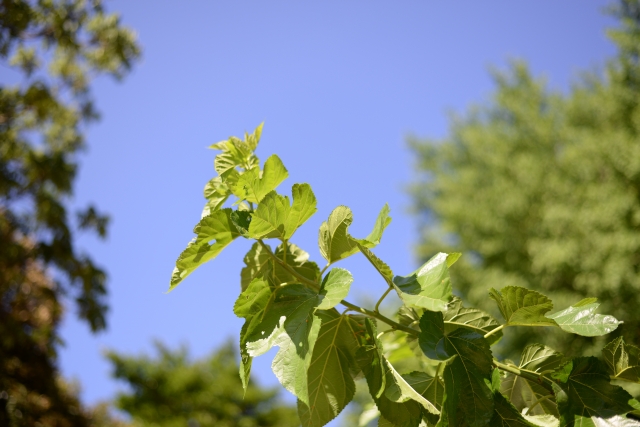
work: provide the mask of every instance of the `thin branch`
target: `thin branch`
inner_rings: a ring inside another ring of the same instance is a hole
[[[527,412],[523,415],[528,415],[534,407],[544,401],[554,397],[554,395],[550,394],[542,397],[535,401],[533,405],[527,409]]]

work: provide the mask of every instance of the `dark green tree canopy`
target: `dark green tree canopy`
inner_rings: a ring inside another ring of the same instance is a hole
[[[130,415],[135,425],[165,427],[197,426],[202,427],[294,427],[299,425],[295,408],[279,403],[277,390],[262,388],[253,382],[244,392],[239,376],[235,352],[231,344],[225,345],[206,358],[196,361],[190,361],[185,349],[173,351],[157,342],[156,346],[157,356],[153,358],[144,356],[132,357],[110,352],[106,355],[112,364],[114,377],[125,382],[130,390],[119,394],[116,400],[116,406]]]
[[[68,285],[72,285],[80,316],[88,321],[93,331],[105,328],[105,273],[95,265],[91,258],[78,252],[74,246],[73,233],[75,228],[90,229],[104,238],[108,219],[91,206],[79,213],[76,218],[69,218],[66,205],[73,192],[73,183],[77,169],[78,152],[84,148],[83,125],[97,117],[90,95],[89,84],[96,75],[105,73],[119,78],[129,70],[139,53],[132,31],[121,26],[118,16],[105,13],[100,1],[69,0],[48,1],[4,0],[0,4],[0,61],[15,71],[15,85],[0,85],[0,220],[17,233],[29,237],[34,243],[27,257],[55,268],[58,285],[72,292]]]
[[[524,286],[543,291],[560,303],[575,300],[574,294],[601,298],[606,310],[616,310],[626,323],[620,330],[631,340],[640,341],[640,138],[640,1],[624,0],[614,10],[621,27],[608,33],[618,47],[618,55],[607,64],[602,74],[585,74],[566,95],[548,90],[541,81],[534,79],[523,63],[516,63],[509,72],[495,74],[497,88],[491,105],[475,107],[452,123],[450,136],[441,141],[412,140],[411,144],[418,158],[419,180],[412,186],[416,209],[424,220],[419,255],[426,259],[439,250],[461,251],[470,255],[464,257],[454,277],[466,299],[483,307],[489,307],[485,292],[487,287]],[[568,340],[563,336],[551,341],[550,345],[568,352],[571,342],[577,352],[585,342]]]
[[[106,327],[106,275],[91,258],[77,249],[73,239],[78,230],[85,229],[104,237],[109,219],[90,206],[73,216],[68,213],[80,152],[85,146],[83,133],[86,124],[98,117],[91,100],[90,83],[98,75],[105,74],[121,78],[129,69],[140,53],[132,31],[122,26],[117,15],[107,14],[98,0],[0,0],[0,63],[5,77],[0,86],[0,426],[22,426],[65,427],[91,425],[91,415],[79,402],[76,393],[58,378],[55,356],[60,339],[57,332],[64,299],[75,299],[78,315],[96,332]]]

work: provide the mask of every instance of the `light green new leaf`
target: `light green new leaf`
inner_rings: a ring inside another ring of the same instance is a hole
[[[421,307],[431,311],[442,311],[446,309],[447,303],[452,299],[452,290],[447,263],[448,254],[443,253],[438,253],[417,270],[408,276],[398,276],[394,277],[393,282],[395,288],[399,296],[407,305]]]
[[[169,291],[173,290],[177,285],[196,269],[201,265],[213,259],[230,243],[240,235],[231,219],[232,209],[224,209],[214,212],[201,220],[193,230],[197,235],[188,245],[186,249],[181,253],[176,262],[176,266],[172,274]]]
[[[348,235],[348,228],[353,221],[353,215],[350,209],[345,206],[339,206],[332,211],[327,221],[321,224],[319,232],[319,246],[321,254],[330,264],[354,254],[358,249],[355,241]]]
[[[245,134],[245,140],[250,148],[251,148],[251,150],[255,151],[260,140],[264,124],[264,122],[261,122],[256,128],[252,134]]]
[[[448,303],[443,313],[445,322],[445,333],[449,333],[460,327],[466,328],[474,331],[482,335],[484,335],[500,325],[498,321],[490,315],[480,310],[473,308],[464,308],[461,299],[454,296],[450,303]],[[491,345],[500,340],[503,332],[499,331],[489,336],[487,339]]]
[[[332,308],[339,304],[341,300],[345,298],[348,295],[353,278],[350,272],[341,268],[333,268],[325,277],[320,288],[321,301],[317,308],[325,310]]]
[[[524,378],[508,372],[506,377],[501,384],[501,391],[517,409],[521,412],[528,407],[528,415],[544,415],[549,414],[558,416],[555,400],[548,390],[543,387],[536,381],[530,381]],[[545,346],[538,344],[533,344],[526,347],[523,351],[518,368],[537,373],[555,369],[563,362],[563,355]]]
[[[612,376],[617,378],[640,383],[640,348],[626,343],[623,337],[618,337],[603,348],[602,353],[604,360],[607,365]]]
[[[355,384],[351,374],[359,371],[356,361],[356,352],[358,348],[357,336],[364,332],[363,318],[349,315],[340,315],[337,311],[333,310],[320,310],[316,312],[322,323],[313,352],[311,362],[308,371],[309,405],[298,399],[298,411],[303,427],[321,427],[336,417],[352,399],[355,391]]]
[[[310,187],[308,184],[295,184],[292,189],[293,199],[293,206],[290,205],[288,197],[280,195],[273,191],[267,194],[261,202],[252,217],[251,224],[249,228],[249,236],[256,239],[269,238],[278,238],[282,240],[288,240],[301,225],[312,215],[316,212],[316,200]]]
[[[285,239],[290,239],[296,230],[310,218],[317,210],[317,200],[309,184],[293,184],[292,191],[293,203],[285,225]]]
[[[622,322],[617,320],[615,317],[608,315],[595,314],[595,310],[600,306],[596,298],[586,298],[566,309],[549,315],[547,317],[554,320],[560,328],[568,332],[584,336],[600,336],[609,333],[617,328]]]
[[[557,370],[552,376],[557,382],[553,384],[560,417],[560,426],[571,426],[575,425],[585,427],[640,425],[637,421],[626,419],[625,414],[634,409],[627,403],[632,398],[625,390],[620,387],[612,385],[605,365],[595,357],[580,357],[572,360]]]
[[[480,427],[486,424],[491,418],[493,414],[493,395],[485,380],[490,381],[492,365],[492,357],[488,342],[478,333],[464,328],[460,328],[448,334],[445,331],[443,314],[438,312],[425,311],[420,320],[420,327],[419,344],[426,356],[434,360],[448,361],[444,371],[446,397],[443,404],[443,416],[440,420],[450,426],[457,426],[455,419],[462,415],[470,427]]]
[[[391,217],[389,217],[390,209],[388,205],[389,204],[385,204],[379,213],[373,228],[372,232],[364,239],[357,239],[359,243],[363,246],[367,248],[371,248],[376,246],[380,243],[383,233],[386,228],[392,221]]]
[[[257,168],[248,170],[240,175],[237,181],[232,187],[234,194],[240,198],[252,203],[260,203],[265,196],[270,192],[276,189],[288,176],[288,172],[278,156],[272,155],[266,160],[262,172]]]
[[[492,288],[489,293],[490,297],[495,300],[500,310],[508,325],[535,326],[557,326],[555,321],[545,317],[545,313],[552,309],[553,305],[550,299],[538,292],[515,286],[507,286],[498,291]]]
[[[374,225],[373,231],[364,239],[356,239],[349,235],[348,228],[353,221],[353,215],[350,209],[345,206],[339,206],[332,211],[327,221],[322,223],[319,232],[319,246],[322,256],[331,264],[352,255],[358,251],[358,243],[366,248],[372,248],[379,244],[384,230],[392,220],[388,215],[389,211],[389,207],[385,204],[378,216]]]
[[[204,197],[208,200],[203,210],[202,217],[208,216],[212,212],[220,209],[221,207],[228,198],[230,194],[230,190],[220,177],[215,177],[206,184],[204,190]]]

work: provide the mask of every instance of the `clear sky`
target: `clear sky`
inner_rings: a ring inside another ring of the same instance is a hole
[[[347,204],[354,212],[353,235],[365,237],[383,203],[390,203],[393,220],[376,252],[398,274],[408,274],[418,266],[411,249],[417,241],[417,223],[408,211],[411,201],[403,190],[413,177],[413,162],[405,143],[407,135],[434,138],[446,136],[450,113],[463,113],[471,104],[489,101],[493,86],[489,68],[505,69],[510,59],[526,59],[535,75],[545,78],[552,89],[566,91],[582,70],[597,70],[615,51],[603,31],[615,21],[601,13],[606,1],[362,1],[192,1],[186,2],[113,0],[106,3],[109,10],[120,12],[124,23],[138,32],[144,58],[122,83],[98,79],[93,90],[103,121],[88,128],[88,152],[82,156],[75,203],[93,202],[113,216],[108,242],[104,243],[83,237],[80,243],[109,272],[110,310],[108,332],[93,336],[69,314],[62,329],[66,345],[59,360],[64,374],[80,380],[87,403],[111,397],[120,386],[109,377],[109,367],[100,352],[107,348],[132,354],[151,351],[154,338],[174,347],[186,343],[194,356],[202,356],[239,333],[242,322],[231,310],[239,291],[239,271],[249,242],[235,241],[218,259],[199,269],[171,294],[165,294],[175,259],[189,241],[203,205],[202,187],[213,175],[213,152],[205,148],[212,143],[266,122],[258,154],[262,160],[277,152],[291,174],[279,190],[288,192],[293,182],[309,182],[319,200],[318,211],[296,235],[293,242],[308,250],[318,261],[317,229],[336,205]],[[367,294],[377,298],[386,286],[365,262],[355,256],[339,265],[352,271],[356,281],[350,299],[364,301]],[[254,376],[263,384],[278,384],[270,369],[273,352],[254,361]]]

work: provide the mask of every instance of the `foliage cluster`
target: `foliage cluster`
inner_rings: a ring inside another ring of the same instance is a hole
[[[412,141],[418,160],[419,179],[413,187],[416,209],[424,219],[419,254],[424,260],[441,250],[470,253],[452,275],[468,301],[486,310],[491,309],[484,290],[491,286],[525,286],[546,293],[563,306],[577,295],[599,297],[605,310],[614,310],[625,319],[625,326],[615,333],[640,343],[640,234],[640,16],[640,1],[624,0],[614,10],[622,25],[608,34],[618,47],[618,55],[607,64],[602,73],[587,73],[565,94],[547,89],[542,82],[533,78],[525,65],[517,63],[509,73],[496,75],[497,89],[490,104],[477,107],[453,121],[449,136],[440,141]],[[564,351],[582,351],[586,345],[594,355],[605,342],[601,339],[577,339],[544,332],[547,342]],[[521,341],[542,339],[542,334],[533,332],[529,336],[521,335]],[[513,354],[515,347],[503,350]]]
[[[612,316],[595,313],[599,305],[595,298],[584,299],[554,313],[552,301],[541,293],[518,286],[490,290],[489,295],[502,315],[502,322],[476,308],[464,307],[460,299],[453,296],[449,268],[459,259],[460,253],[438,253],[415,271],[401,277],[373,253],[390,221],[388,205],[382,208],[369,236],[357,239],[348,233],[354,216],[347,206],[336,207],[319,229],[318,246],[327,264],[321,269],[304,250],[290,241],[296,232],[316,211],[316,199],[308,183],[292,185],[292,199],[275,191],[289,174],[277,155],[270,156],[261,167],[255,152],[262,133],[262,125],[242,139],[233,136],[210,147],[220,151],[214,163],[217,174],[204,188],[206,202],[200,222],[194,227],[195,236],[178,258],[169,287],[173,289],[199,266],[215,258],[225,247],[240,237],[255,241],[244,258],[245,266],[241,272],[241,292],[234,306],[234,314],[246,320],[240,332],[241,378],[245,390],[248,386],[252,360],[275,346],[280,347],[271,366],[281,385],[297,397],[299,416],[304,427],[321,427],[337,416],[354,397],[355,379],[364,377],[380,415],[378,426],[530,426],[609,425],[640,426],[633,417],[638,415],[639,402],[611,380],[640,381],[640,350],[618,337],[603,349],[603,360],[593,357],[566,357],[541,343],[524,347],[519,363],[498,359],[490,347],[500,340],[506,327],[548,327],[583,336],[602,336],[616,329],[621,322]],[[372,309],[360,307],[346,300],[353,280],[350,272],[333,264],[357,253],[365,257],[389,286]],[[382,301],[394,291],[402,302],[396,321],[379,312]],[[396,352],[410,352],[421,368],[401,374],[395,364]],[[230,207],[224,207],[229,198],[236,199]]]
[[[77,170],[77,155],[84,146],[83,125],[98,118],[90,96],[90,80],[103,73],[120,78],[129,70],[139,51],[133,32],[122,26],[117,15],[106,13],[99,0],[0,0],[0,63],[8,72],[0,87],[0,306],[0,426],[82,426],[91,424],[90,414],[81,408],[74,393],[58,379],[55,358],[58,342],[57,327],[62,311],[62,297],[75,299],[79,315],[95,332],[105,328],[106,297],[105,274],[88,255],[81,253],[74,245],[74,231],[83,229],[105,237],[108,219],[91,206],[77,213],[77,218],[69,218],[67,208]]]

